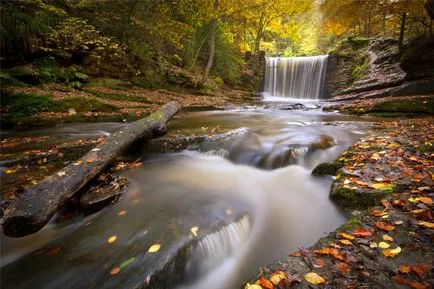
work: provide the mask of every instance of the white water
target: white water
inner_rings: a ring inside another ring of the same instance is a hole
[[[328,55],[322,55],[318,56],[304,57],[291,57],[287,58],[279,57],[266,57],[264,96],[265,100],[279,101],[283,98],[303,99],[314,100],[321,98],[321,95],[324,81]]]

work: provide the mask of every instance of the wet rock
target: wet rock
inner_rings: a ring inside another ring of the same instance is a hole
[[[337,172],[343,165],[341,162],[335,162],[337,161],[333,162],[325,162],[318,165],[314,168],[311,174],[314,176],[324,176],[326,175],[335,176]]]

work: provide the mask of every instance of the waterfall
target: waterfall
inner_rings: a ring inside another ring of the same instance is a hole
[[[278,97],[300,99],[320,99],[325,76],[328,55],[321,55],[320,56],[302,57],[290,57],[286,58],[282,57],[266,57],[264,95],[265,99],[271,99]]]

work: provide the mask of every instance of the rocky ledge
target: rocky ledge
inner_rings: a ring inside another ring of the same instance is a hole
[[[244,288],[258,289],[265,288],[319,288],[323,285],[328,288],[432,288],[434,284],[433,264],[434,256],[433,240],[434,236],[433,185],[434,160],[433,162],[434,117],[397,121],[378,122],[376,131],[370,136],[360,140],[339,157],[338,161],[343,164],[337,171],[331,191],[331,197],[348,210],[352,210],[352,218],[344,225],[320,240],[309,248],[302,248],[260,269],[257,275],[247,282]]]

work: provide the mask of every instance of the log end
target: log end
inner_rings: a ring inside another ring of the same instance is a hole
[[[2,228],[3,232],[6,236],[16,238],[21,237],[38,232],[45,224],[35,222],[31,216],[18,215],[16,216],[10,216],[4,219],[2,224]]]

